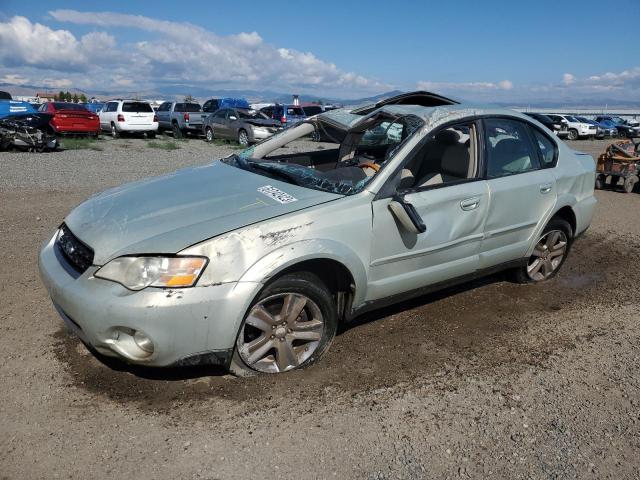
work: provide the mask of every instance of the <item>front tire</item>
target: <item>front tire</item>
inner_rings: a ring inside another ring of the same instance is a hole
[[[210,143],[213,142],[214,138],[214,133],[212,128],[210,127],[206,127],[205,133],[205,137],[206,141]]]
[[[179,139],[183,138],[183,133],[181,129],[179,127],[177,123],[174,123],[172,126],[173,135],[175,139]]]
[[[285,275],[270,283],[256,298],[245,317],[239,331],[229,371],[238,376],[249,376],[261,373],[278,373],[306,367],[318,361],[327,350],[335,335],[337,327],[337,317],[335,303],[330,291],[316,275],[308,272],[299,272]]]
[[[569,132],[568,136],[569,140],[575,141],[576,140],[579,138],[579,134],[577,130],[573,129],[570,129]]]
[[[531,255],[528,260],[527,265],[516,270],[516,281],[520,283],[535,283],[547,280],[552,278],[557,274],[567,257],[573,240],[573,231],[570,224],[565,220],[558,217],[553,217],[544,229]]]

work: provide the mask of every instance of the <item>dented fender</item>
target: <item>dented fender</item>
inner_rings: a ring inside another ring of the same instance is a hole
[[[250,267],[240,279],[239,282],[254,282],[265,283],[278,274],[288,268],[305,261],[312,260],[326,259],[335,261],[346,267],[354,279],[355,287],[354,306],[363,301],[367,283],[367,279],[365,267],[356,253],[345,245],[328,239],[311,240],[311,239],[289,244],[271,252],[263,257]]]

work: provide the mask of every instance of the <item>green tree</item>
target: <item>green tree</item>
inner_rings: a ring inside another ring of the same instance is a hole
[[[72,98],[72,99],[74,103],[78,103],[79,99],[78,95],[76,94],[78,93],[75,93]]]
[[[68,102],[70,102],[72,100],[72,96],[70,92],[68,91],[67,91],[64,96],[64,100]]]
[[[85,94],[81,94],[79,98],[82,103],[86,103],[87,102],[87,98]]]
[[[65,99],[65,95],[64,91],[60,91],[55,98],[56,100],[60,101],[64,101]]]

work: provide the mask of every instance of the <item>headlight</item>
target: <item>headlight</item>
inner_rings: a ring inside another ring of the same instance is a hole
[[[193,286],[206,266],[208,259],[204,257],[172,257],[145,256],[141,257],[120,257],[111,261],[97,271],[93,276],[119,283],[131,290],[141,290],[149,286],[165,288],[180,288]]]

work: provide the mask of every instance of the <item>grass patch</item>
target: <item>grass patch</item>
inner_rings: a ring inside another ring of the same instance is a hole
[[[150,148],[160,149],[170,151],[179,149],[181,147],[174,141],[148,141],[146,145]]]
[[[60,144],[63,150],[82,150],[87,149],[97,151],[102,151],[103,147],[99,144],[99,140],[93,137],[64,137],[60,140]]]

